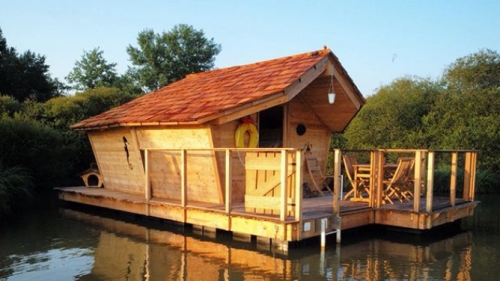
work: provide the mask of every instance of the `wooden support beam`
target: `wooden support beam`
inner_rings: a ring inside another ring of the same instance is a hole
[[[477,151],[472,151],[471,154],[471,181],[470,196],[470,200],[473,201],[474,201],[475,189],[476,176],[477,168]]]
[[[232,170],[231,153],[230,149],[226,149],[225,154],[225,207],[225,212],[229,214],[230,212],[231,214],[232,206],[232,187],[231,189],[232,183]]]
[[[284,105],[283,106],[283,117],[282,140],[282,147],[289,147],[288,144],[289,137],[288,136],[288,130],[290,123],[289,125],[290,120],[288,112],[289,110],[289,105],[288,103]]]
[[[284,91],[289,100],[293,99],[297,95],[317,78],[321,75],[324,74],[327,69],[327,65],[329,64],[329,58],[325,57],[302,75],[295,81],[290,85],[286,87]]]
[[[281,202],[280,215],[280,219],[281,221],[285,221],[287,213],[287,160],[287,152],[285,149],[281,149],[281,169],[280,180],[281,184],[280,193]]]
[[[351,101],[356,108],[357,109],[361,108],[361,103],[354,92],[352,87],[350,84],[344,77],[341,73],[341,69],[337,67],[334,66],[335,70],[334,71],[334,77],[339,83],[344,90]]]
[[[370,189],[370,207],[376,206],[376,208],[380,208],[382,205],[384,189],[384,182],[383,184],[384,177],[382,168],[384,164],[385,160],[383,151],[378,150],[371,152],[371,166]]]
[[[302,181],[303,174],[302,167],[302,153],[301,149],[296,151],[296,154],[295,177],[295,220],[299,222],[299,226],[302,222],[302,196],[303,198]],[[299,227],[298,231],[300,237],[301,232]]]
[[[422,167],[423,153],[421,150],[417,150],[416,152],[415,150],[414,177],[414,201],[413,210],[416,214],[417,213],[419,212],[420,200],[422,181]]]
[[[433,195],[433,191],[434,171],[434,166],[435,152],[429,150],[428,155],[427,176],[427,185],[426,192],[427,190],[426,201],[426,211],[429,213],[433,212],[432,211]]]
[[[470,196],[471,182],[472,184],[471,177],[471,163],[472,161],[471,152],[466,152],[465,155],[464,175],[463,197],[464,200],[469,201],[470,201]]]
[[[146,203],[145,209],[146,208],[145,212],[146,216],[150,216],[150,208],[149,201],[151,198],[151,189],[149,177],[149,167],[148,154],[148,150],[145,150],[144,154],[144,163],[145,161],[144,170],[144,195]]]
[[[451,155],[450,179],[450,202],[451,206],[455,206],[456,202],[456,193],[457,173],[457,161],[458,153],[456,152],[452,152]]]
[[[181,175],[181,205],[184,209],[185,208],[187,204],[187,172],[186,151],[187,150],[183,149],[180,151],[181,157],[181,171],[180,169]]]
[[[333,174],[334,175],[333,182],[334,186],[333,187],[333,210],[334,216],[339,217],[340,215],[340,199],[342,196],[340,191],[341,189],[340,174],[341,170],[342,158],[342,153],[340,149],[334,149],[334,153]]]
[[[283,104],[289,101],[287,97],[283,91],[278,93],[274,94],[269,97],[265,98],[246,104],[244,104],[233,109],[222,113],[219,113],[215,116],[209,116],[206,118],[198,120],[202,125],[204,122],[208,122],[212,120],[212,123],[218,125],[226,123],[263,110],[279,105]]]

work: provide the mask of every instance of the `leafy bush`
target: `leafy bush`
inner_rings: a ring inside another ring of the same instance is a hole
[[[63,136],[61,133],[45,125],[29,120],[23,120],[8,118],[0,119],[0,150],[1,160],[6,167],[14,167],[18,166],[27,169],[36,180],[38,187],[53,187],[55,183],[60,183],[60,179],[68,176],[67,172],[71,169],[72,165],[71,152],[65,144]]]
[[[8,168],[4,168],[0,162],[0,218],[9,213],[13,210],[23,205],[23,203],[27,202],[32,199],[33,195],[32,193],[33,185],[32,177],[28,170],[19,166]]]
[[[479,169],[476,171],[475,192],[484,194],[487,193],[500,193],[500,176],[488,170]],[[440,166],[435,170],[434,175],[434,191],[437,193],[448,193],[450,189],[450,180],[451,174],[449,166]],[[457,194],[461,194],[463,192],[464,174],[463,169],[457,169],[457,181],[456,190]]]

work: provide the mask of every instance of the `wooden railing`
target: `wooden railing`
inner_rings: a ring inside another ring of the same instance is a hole
[[[387,159],[395,160],[398,155],[403,155],[413,157],[414,163],[412,179],[413,209],[414,212],[419,212],[420,208],[421,200],[425,200],[425,212],[432,212],[434,192],[434,174],[436,166],[436,160],[439,159],[440,163],[447,160],[450,168],[450,175],[449,198],[451,206],[455,206],[457,197],[457,177],[459,166],[463,171],[463,194],[460,198],[466,201],[474,201],[476,169],[477,150],[427,150],[405,149],[379,149],[377,150],[354,150],[344,151],[344,153],[355,154],[365,159],[365,163],[369,164],[369,194],[369,198],[368,202],[371,207],[380,208],[384,203],[384,183],[386,171],[384,169]],[[338,154],[335,161],[340,161]],[[460,164],[459,159],[463,161]]]
[[[301,222],[303,209],[303,150],[288,148],[259,148],[253,149],[215,148],[213,149],[143,149],[142,154],[145,174],[144,181],[144,195],[146,200],[157,199],[166,201],[170,204],[177,204],[183,208],[207,208],[207,206],[219,206],[226,215],[236,211],[241,212],[254,212],[259,214],[276,216],[283,222]],[[377,209],[388,203],[384,201],[384,164],[396,159],[398,155],[414,158],[412,195],[414,213],[420,211],[421,202],[425,202],[425,212],[432,212],[434,193],[434,174],[436,163],[446,161],[450,167],[450,185],[449,200],[451,207],[456,204],[458,198],[468,201],[474,201],[477,150],[426,150],[406,149],[402,150],[388,149],[345,151],[334,148],[333,167],[334,190],[332,215],[336,217],[340,216],[341,173],[343,165],[342,155],[353,153],[362,156],[358,158],[370,167],[370,174],[368,206]],[[459,169],[463,171],[463,196],[457,196],[457,177]],[[260,172],[266,173],[266,178],[272,178],[277,182],[262,185],[258,178]],[[255,186],[256,190],[249,190],[250,186]],[[257,177],[250,181],[249,177]],[[266,186],[259,191],[260,186]],[[262,210],[272,210],[271,213]]]
[[[257,208],[261,209],[272,208],[276,213],[281,221],[302,221],[302,153],[301,149],[281,148],[260,148],[256,149],[236,148],[216,148],[212,149],[142,149],[145,176],[144,181],[144,197],[148,201],[154,198],[177,200],[182,208],[186,208],[190,202],[213,203],[216,198],[203,198],[203,196],[194,196],[196,192],[200,192],[200,184],[193,186],[193,180],[189,181],[189,177],[199,177],[207,180],[207,188],[220,193],[220,200],[214,204],[223,204],[225,213],[229,214],[235,210],[234,206],[244,204],[245,208]],[[260,194],[253,194],[248,196],[248,202],[245,202],[245,198],[248,193],[247,181],[248,171],[268,171],[278,175],[277,182]],[[213,163],[213,167],[200,167],[200,162],[187,159],[195,155],[202,160]],[[247,154],[260,154],[265,156],[257,162],[254,157],[247,163],[245,159]],[[163,160],[151,162],[151,158],[155,153],[167,155],[163,157],[155,157]],[[243,196],[235,200],[234,191],[243,192]],[[167,195],[154,196],[154,190],[161,191]],[[269,197],[272,189],[280,192]],[[157,172],[153,173],[152,170],[165,172],[161,175]],[[266,153],[274,156],[271,158],[265,157]],[[171,177],[162,181],[160,177]],[[191,204],[190,207],[196,208],[197,204]]]

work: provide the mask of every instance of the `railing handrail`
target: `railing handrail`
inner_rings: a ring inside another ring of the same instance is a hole
[[[138,150],[159,151],[180,151],[184,150],[189,151],[213,151],[222,152],[228,150],[232,151],[251,152],[266,152],[297,151],[302,151],[302,149],[300,148],[141,148]]]
[[[345,152],[363,152],[380,151],[394,153],[410,153],[418,151],[427,152],[463,152],[461,153],[470,152],[480,152],[480,150],[474,149],[344,149],[342,150],[345,154]]]

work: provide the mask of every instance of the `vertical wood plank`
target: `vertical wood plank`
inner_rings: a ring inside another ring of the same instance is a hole
[[[470,199],[471,179],[471,152],[466,152],[465,155],[464,175],[463,197],[464,200],[469,201]]]
[[[148,201],[151,199],[151,190],[149,176],[149,150],[145,148],[144,153],[145,171],[145,175],[144,180],[145,178],[144,184],[144,188],[145,188],[144,192],[145,200]]]
[[[433,191],[434,171],[434,165],[435,153],[434,151],[430,151],[428,152],[427,171],[427,180],[426,189],[427,193],[426,198],[426,211],[429,213],[433,212],[432,211]]]
[[[333,208],[334,216],[339,217],[340,215],[340,198],[343,196],[340,194],[341,184],[340,180],[341,164],[342,154],[340,149],[334,149],[334,163],[333,167],[334,171],[333,176],[334,176],[333,181],[334,186],[333,187]]]
[[[285,149],[281,149],[281,166],[280,181],[281,185],[280,192],[281,201],[280,212],[280,219],[281,221],[285,221],[287,212],[287,196],[286,192],[287,190],[286,186],[287,180],[287,154]]]
[[[230,212],[231,214],[232,204],[232,170],[231,153],[230,149],[226,149],[225,152],[225,165],[226,163],[225,170],[225,212],[229,214]]]
[[[296,153],[296,157],[295,162],[296,160],[295,173],[295,220],[300,222],[299,226],[300,225],[302,225],[302,200],[303,195],[302,184],[302,179],[303,175],[302,168],[302,151],[297,149]],[[299,239],[301,238],[300,235],[301,231],[298,231],[299,235]]]
[[[422,182],[422,177],[421,179],[422,171],[422,152],[421,150],[417,150],[416,152],[415,150],[415,161],[414,166],[415,164],[414,175],[414,201],[413,210],[416,214],[417,213],[419,212],[420,202],[420,198]]]
[[[382,206],[383,200],[384,186],[383,179],[383,171],[382,167],[384,163],[383,155],[385,154],[380,150],[370,151],[370,166],[371,164],[370,173],[370,185],[369,206],[371,207],[376,206],[376,208],[380,208]]]
[[[150,216],[150,208],[149,201],[151,197],[151,189],[149,175],[149,169],[148,152],[147,148],[144,152],[144,174],[144,194],[146,202],[146,211],[145,209],[146,216]]]
[[[186,155],[186,151],[187,150],[183,149],[180,151],[181,157],[181,171],[180,169],[181,175],[181,203],[182,207],[186,207],[187,203],[187,181],[186,172],[187,168]]]
[[[451,206],[455,206],[456,202],[456,192],[457,172],[457,163],[458,153],[456,152],[452,152],[451,155],[450,179],[450,202]]]
[[[289,147],[288,144],[288,140],[289,140],[288,136],[289,120],[290,120],[288,112],[289,112],[289,108],[288,103],[283,106],[283,121],[282,140],[282,147]]]
[[[472,202],[474,200],[475,190],[476,175],[477,163],[477,153],[478,152],[474,151],[472,152],[471,153],[471,176],[470,195],[469,197]]]

